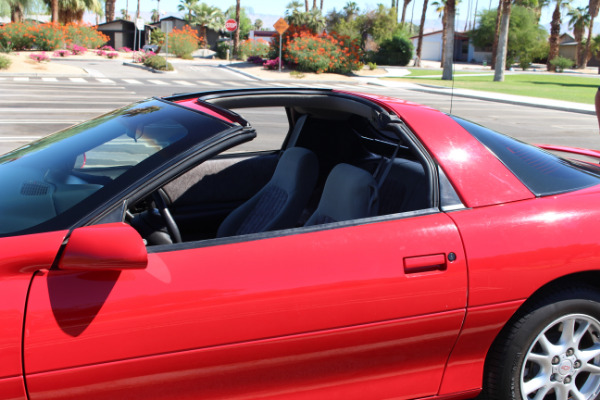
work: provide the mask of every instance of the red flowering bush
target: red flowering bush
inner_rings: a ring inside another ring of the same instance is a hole
[[[94,27],[85,24],[73,23],[69,23],[64,26],[65,36],[65,40],[67,47],[71,48],[75,45],[91,49],[95,49],[99,48],[107,42],[109,41],[109,37],[106,35],[100,32]]]
[[[357,41],[353,41],[348,37],[335,34],[337,33],[316,35],[308,32],[301,32],[301,33],[288,39],[284,48],[284,58],[287,62],[297,66],[297,69],[301,71],[321,73],[325,72],[346,73],[359,69],[363,66],[360,60],[360,47]]]
[[[12,50],[23,50],[32,48],[34,43],[32,35],[29,35],[28,29],[34,23],[10,23],[0,27],[0,43],[3,46],[8,46],[9,41]]]
[[[91,26],[79,24],[68,24],[64,26],[53,23],[47,23],[43,24],[28,22],[23,23],[13,23],[7,24],[0,28],[0,47],[6,47],[10,42],[10,47],[14,50],[19,50],[36,49],[48,51],[60,48],[64,45],[70,48],[76,45],[92,48],[98,48],[109,40],[107,36],[99,32]]]
[[[168,40],[169,52],[174,54],[178,57],[191,60],[193,51],[197,50],[200,46],[204,46],[206,42],[204,39],[197,36],[196,31],[187,25],[186,25],[181,29],[174,28],[169,34]]]

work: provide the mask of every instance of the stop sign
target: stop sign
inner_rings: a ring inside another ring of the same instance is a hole
[[[237,22],[233,19],[228,19],[225,23],[225,29],[230,32],[232,32],[236,30],[237,28]]]

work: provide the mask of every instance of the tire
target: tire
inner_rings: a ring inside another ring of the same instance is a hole
[[[486,375],[481,399],[498,400],[595,400],[600,398],[600,295],[597,290],[587,287],[560,289],[525,308],[515,316],[499,336],[489,353],[486,365]]]

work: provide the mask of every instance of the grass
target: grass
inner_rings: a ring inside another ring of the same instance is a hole
[[[593,104],[597,89],[600,85],[600,77],[586,77],[558,74],[523,74],[505,75],[505,82],[493,82],[493,75],[485,76],[469,76],[467,72],[455,73],[454,88],[477,90],[507,94],[528,96],[588,104]],[[403,78],[387,78],[385,79],[406,80],[415,83],[452,87],[452,81],[441,81],[441,71],[421,70],[411,70],[411,75]],[[434,75],[433,72],[439,72],[440,78],[435,77],[429,78],[420,78],[424,75]]]

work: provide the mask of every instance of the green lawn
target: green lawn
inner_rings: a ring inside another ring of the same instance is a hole
[[[594,96],[600,84],[600,75],[597,77],[564,75],[560,74],[525,74],[505,75],[505,82],[493,82],[493,75],[487,76],[467,76],[465,71],[461,74],[455,74],[454,87],[468,89],[544,98],[590,104],[594,104]],[[452,81],[441,81],[441,71],[421,70],[411,70],[411,75],[401,78],[385,78],[383,79],[406,80],[416,83],[452,87]],[[424,75],[432,75],[439,72],[440,78],[435,77],[429,78],[419,78]]]

